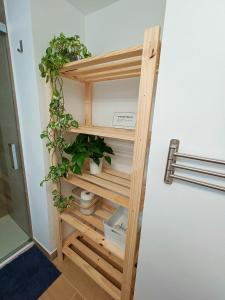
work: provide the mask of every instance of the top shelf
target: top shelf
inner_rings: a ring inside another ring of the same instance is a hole
[[[77,61],[71,62],[64,65],[60,72],[61,76],[71,79],[76,80],[83,82],[98,82],[111,80],[131,78],[140,76],[141,70],[142,55],[143,45],[133,47],[122,50],[116,51],[106,54],[88,58]]]

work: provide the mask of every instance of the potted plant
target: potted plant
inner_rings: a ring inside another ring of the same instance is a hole
[[[82,174],[82,169],[84,165],[86,159],[89,158],[90,160],[90,173],[94,175],[100,174],[102,170],[102,164],[103,158],[107,163],[111,164],[111,157],[114,153],[111,147],[106,144],[103,138],[98,136],[82,134],[79,134],[74,142],[68,147],[64,151],[72,156],[71,160],[71,164],[70,168],[73,173],[78,174]]]
[[[70,169],[70,161],[66,158],[63,157],[64,149],[68,147],[68,144],[65,139],[65,134],[68,129],[72,127],[78,127],[78,123],[70,113],[66,113],[64,105],[63,80],[60,76],[60,70],[64,64],[73,60],[82,59],[91,56],[85,45],[80,42],[79,36],[67,37],[62,33],[57,37],[55,37],[50,41],[49,46],[46,50],[45,54],[42,58],[39,67],[42,76],[46,81],[50,83],[52,92],[50,104],[49,106],[50,118],[45,130],[41,133],[41,138],[46,140],[46,146],[51,156],[52,163],[50,167],[49,172],[45,177],[41,183],[42,186],[45,181],[50,181],[57,184],[57,189],[52,192],[54,204],[60,211],[62,211],[69,206],[73,196],[66,197],[61,194],[61,183],[60,181],[61,177],[66,177],[68,172]],[[57,163],[54,163],[53,155],[57,155]]]

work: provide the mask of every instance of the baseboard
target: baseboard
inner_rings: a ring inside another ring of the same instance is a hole
[[[54,251],[49,251],[38,241],[34,239],[34,242],[37,247],[51,260],[55,259],[57,256],[57,249],[53,250]]]

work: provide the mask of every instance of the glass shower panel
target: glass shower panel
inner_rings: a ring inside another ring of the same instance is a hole
[[[14,88],[11,70],[11,63],[9,54],[7,33],[4,32],[4,21],[2,18],[2,14],[0,14],[1,17],[0,22],[0,262],[24,245],[29,242],[31,235],[31,230],[24,178],[23,168],[20,149],[20,141],[18,133],[18,123],[15,102]],[[0,11],[2,7],[0,2]]]

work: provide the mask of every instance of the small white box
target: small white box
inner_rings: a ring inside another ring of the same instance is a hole
[[[119,207],[111,217],[106,221],[104,221],[104,227],[105,239],[109,241],[113,244],[124,250],[125,248],[126,233],[128,225],[128,211],[127,209],[123,207]],[[141,222],[140,222],[139,223],[139,227],[141,226]],[[141,216],[139,220],[139,221],[141,221]]]

